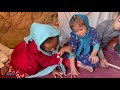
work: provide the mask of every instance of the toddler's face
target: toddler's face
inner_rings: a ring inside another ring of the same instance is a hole
[[[84,37],[86,35],[87,29],[86,31],[86,26],[84,25],[80,25],[79,23],[75,23],[77,24],[73,24],[75,25],[72,27],[76,35],[81,36],[79,37]]]
[[[116,18],[113,23],[113,28],[116,30],[120,30],[120,16],[116,17]]]
[[[49,43],[45,43],[44,46],[45,51],[54,51],[56,48],[58,44],[58,38],[56,37],[52,39]]]

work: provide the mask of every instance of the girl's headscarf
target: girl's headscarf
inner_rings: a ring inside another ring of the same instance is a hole
[[[47,24],[45,24],[33,23],[31,26],[30,31],[30,35],[29,36],[24,38],[25,41],[28,45],[28,42],[34,40],[36,45],[37,45],[37,49],[43,53],[49,56],[50,56],[53,54],[49,52],[46,52],[40,48],[41,44],[48,38],[50,37],[54,37],[60,35],[60,31],[51,26]]]
[[[74,18],[76,16],[80,18],[80,19],[84,21],[87,31],[86,35],[84,37],[80,37],[79,35],[79,39],[81,43],[79,47],[78,48],[77,52],[76,53],[76,57],[77,59],[80,54],[82,50],[83,49],[84,49],[83,53],[84,55],[89,54],[90,50],[90,46],[91,36],[89,30],[90,28],[88,18],[86,15],[76,14],[72,16],[71,20],[70,20],[71,22],[72,18]],[[75,34],[76,35],[73,29],[72,28],[71,26],[72,31],[71,34]]]

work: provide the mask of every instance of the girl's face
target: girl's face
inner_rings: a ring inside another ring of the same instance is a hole
[[[73,27],[72,27],[76,35],[81,36],[79,37],[84,37],[86,35],[87,29],[86,31],[86,26],[84,25],[80,25],[79,23],[75,23]]]
[[[58,37],[56,37],[54,38],[48,42],[46,43],[44,43],[44,50],[47,51],[54,51],[56,48],[58,44]]]
[[[120,16],[116,17],[116,18],[113,23],[113,28],[116,30],[120,30]]]

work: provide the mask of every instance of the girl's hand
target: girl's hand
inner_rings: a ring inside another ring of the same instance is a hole
[[[63,78],[64,73],[55,69],[52,73],[53,77],[56,78],[58,76],[62,78]],[[66,75],[65,74],[65,76],[66,76]]]
[[[92,64],[94,64],[98,62],[99,60],[98,56],[91,56],[90,54],[89,59],[90,61],[91,59]]]
[[[60,50],[59,52],[61,57],[64,53],[65,52],[72,53],[72,48],[69,46],[63,46]]]
[[[71,72],[67,75],[72,75],[69,77],[74,78],[75,78],[80,74],[76,68],[71,68]]]

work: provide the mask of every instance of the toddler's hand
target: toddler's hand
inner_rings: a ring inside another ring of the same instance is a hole
[[[91,60],[92,64],[94,64],[98,62],[99,60],[100,59],[96,56],[89,56],[89,60]]]

